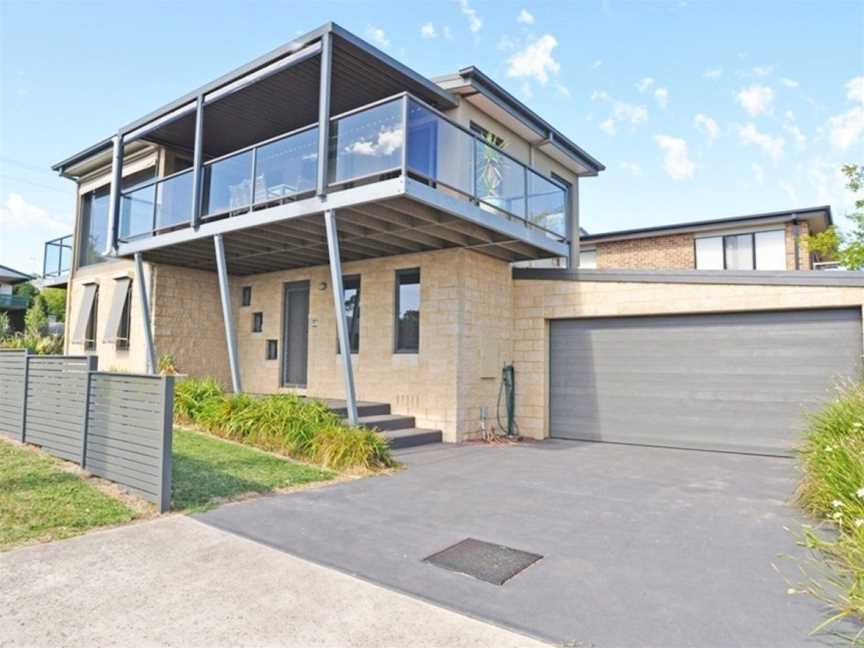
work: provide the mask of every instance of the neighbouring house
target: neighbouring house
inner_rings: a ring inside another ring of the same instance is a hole
[[[807,242],[807,235],[823,232],[833,224],[829,205],[811,208],[741,216],[619,231],[581,235],[579,267],[605,269],[639,269],[764,270],[769,271],[821,269],[827,265],[812,257]]]
[[[497,423],[503,370],[512,365],[516,430],[531,438],[557,437],[780,453],[789,451],[802,406],[824,399],[833,381],[861,371],[863,274],[750,270],[578,270],[580,184],[603,171],[605,166],[474,67],[437,79],[426,78],[337,25],[329,23],[147,114],[53,167],[78,184],[74,258],[68,280],[66,352],[98,354],[102,367],[152,372],[160,355],[171,354],[180,372],[214,376],[234,390],[258,393],[294,392],[318,398],[343,399],[348,417],[385,431],[401,444],[441,437],[452,442],[476,437]],[[523,268],[513,264],[568,258],[571,268]]]
[[[29,298],[25,295],[15,295],[13,286],[30,281],[34,277],[0,264],[0,311],[8,314],[10,324],[12,331],[21,331],[24,327],[24,317],[29,304]]]

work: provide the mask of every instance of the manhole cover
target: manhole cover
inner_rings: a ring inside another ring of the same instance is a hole
[[[448,570],[468,575],[491,584],[502,585],[508,580],[535,562],[541,559],[540,555],[496,544],[485,542],[471,538],[468,538],[424,559],[424,561]]]

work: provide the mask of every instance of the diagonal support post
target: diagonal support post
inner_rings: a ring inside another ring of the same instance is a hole
[[[224,246],[222,235],[218,234],[214,236],[214,241],[219,288],[223,314],[232,386],[235,393],[240,393],[242,389],[237,348],[236,331],[234,323]]]
[[[150,307],[143,265],[142,254],[138,251],[134,256],[135,269],[137,281],[133,282],[137,284],[141,309],[145,339],[147,369],[147,373],[152,374],[156,372],[157,365],[151,324]]]
[[[346,406],[349,422],[353,425],[358,424],[358,416],[350,346],[345,308],[341,264],[335,210],[325,210],[324,215],[329,256],[329,260],[338,338],[346,392]]]

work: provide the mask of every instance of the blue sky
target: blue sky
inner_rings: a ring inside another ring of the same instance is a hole
[[[701,2],[694,0],[667,2],[567,2],[448,0],[432,3],[362,2],[67,2],[0,0],[0,263],[28,271],[40,270],[43,240],[72,231],[73,183],[53,176],[50,165],[110,134],[123,124],[330,19],[359,34],[424,75],[433,76],[476,64],[607,166],[606,172],[581,184],[582,225],[593,232],[831,203],[838,222],[850,204],[838,168],[844,162],[864,162],[864,2]]]

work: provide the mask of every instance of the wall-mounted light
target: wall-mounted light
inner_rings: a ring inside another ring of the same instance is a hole
[[[318,287],[320,291],[323,291],[327,289],[327,282],[325,281],[321,281]]]

